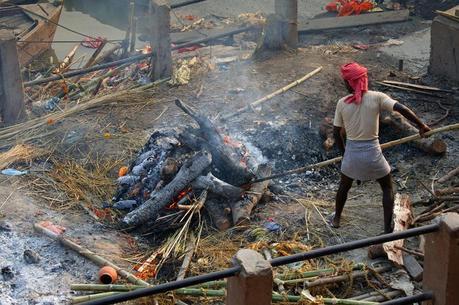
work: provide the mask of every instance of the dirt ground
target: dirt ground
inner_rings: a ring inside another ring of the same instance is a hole
[[[354,59],[368,66],[371,80],[389,79],[404,81],[411,79],[408,73],[395,71],[395,59],[377,47],[364,51],[353,49],[348,42],[323,44],[310,47],[306,38],[304,47],[297,51],[272,54],[261,60],[250,60],[221,65],[205,74],[193,75],[189,85],[174,87],[165,84],[136,95],[135,99],[145,99],[146,104],[134,106],[108,105],[98,109],[77,114],[51,126],[56,132],[52,137],[40,140],[53,150],[54,160],[82,162],[89,156],[94,160],[119,160],[126,165],[152,131],[159,128],[185,126],[191,120],[174,105],[173,100],[178,97],[215,120],[217,126],[233,137],[257,147],[273,167],[274,173],[322,161],[337,156],[337,151],[325,152],[317,129],[325,116],[333,116],[335,102],[346,93],[339,76],[338,66]],[[120,233],[114,228],[97,222],[79,207],[65,209],[44,197],[60,198],[58,192],[36,194],[27,186],[40,175],[33,173],[20,178],[3,178],[0,182],[0,220],[10,225],[11,231],[0,230],[0,269],[12,265],[14,276],[12,280],[0,281],[0,304],[64,304],[70,299],[70,283],[89,283],[95,281],[97,267],[47,238],[34,233],[32,225],[37,221],[50,220],[67,228],[68,235],[95,252],[105,255],[120,265],[131,268],[130,254],[151,247],[151,241],[134,235]],[[327,168],[277,180],[273,182],[284,189],[284,195],[277,195],[270,202],[259,205],[253,215],[253,226],[261,226],[270,218],[281,225],[284,235],[290,237],[300,231],[302,241],[309,243],[305,236],[305,212],[312,214],[308,229],[329,245],[376,235],[383,231],[380,187],[371,181],[352,187],[340,229],[330,229],[322,219],[333,211],[334,197],[338,183],[339,173],[337,165]],[[385,154],[393,168],[394,178],[398,192],[407,193],[415,201],[428,195],[419,182],[429,185],[432,177],[441,175],[456,166],[459,147],[455,134],[440,135],[449,145],[447,155],[440,157],[428,156],[407,145],[388,150]],[[256,113],[245,113],[227,122],[222,122],[218,117],[235,110],[301,77],[319,66],[324,67],[321,72],[304,83],[264,104]],[[387,91],[392,96],[413,109],[427,122],[435,121],[445,113],[433,100],[405,93]],[[25,264],[22,255],[25,249],[31,249],[43,258],[38,265]],[[457,100],[444,102],[452,107],[450,114],[440,125],[457,122]],[[366,249],[342,254],[358,262],[366,261]],[[382,130],[382,142],[398,138],[397,134],[387,130]],[[115,181],[118,167],[113,167],[107,176]],[[425,82],[440,86],[444,84],[426,77]],[[361,37],[370,40],[371,31]],[[44,167],[45,159],[34,166]],[[378,90],[384,89],[371,85]]]

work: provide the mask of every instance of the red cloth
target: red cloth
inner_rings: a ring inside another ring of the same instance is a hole
[[[346,99],[345,102],[349,104],[353,103],[357,104],[357,105],[361,103],[363,94],[368,91],[368,77],[367,72],[368,72],[367,68],[356,63],[352,62],[344,65],[341,68],[341,72],[343,79],[347,81],[354,91],[354,94]]]
[[[335,0],[326,5],[325,9],[330,12],[338,12],[338,16],[343,16],[358,15],[363,12],[371,10],[374,6],[372,2],[368,0]]]

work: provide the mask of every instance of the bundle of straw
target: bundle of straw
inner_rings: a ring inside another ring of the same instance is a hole
[[[45,152],[40,149],[36,149],[29,145],[20,144],[15,146],[9,150],[3,153],[0,153],[0,170],[4,169],[8,167],[12,164],[16,162],[30,162],[35,158],[43,154]]]

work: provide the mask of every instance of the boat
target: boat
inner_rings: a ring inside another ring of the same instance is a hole
[[[53,40],[62,10],[63,4],[58,2],[50,3],[40,3],[17,5],[8,1],[0,3],[0,29],[12,31],[17,40],[17,45],[19,61],[22,66],[27,66],[35,59],[51,48],[51,44]]]

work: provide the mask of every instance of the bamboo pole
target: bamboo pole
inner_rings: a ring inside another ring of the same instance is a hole
[[[78,304],[84,302],[90,301],[106,297],[114,295],[119,294],[119,292],[103,292],[105,293],[101,293],[89,295],[74,297],[71,298],[71,303],[74,304]]]
[[[342,160],[342,157],[337,157],[325,161],[295,169],[291,170],[281,173],[257,179],[250,183],[257,183],[263,181],[270,180],[291,175],[296,174],[303,173],[309,170],[314,169],[321,168],[338,162]],[[385,143],[381,145],[381,148],[384,149],[390,148],[399,145],[413,141],[421,138],[420,134],[415,134],[413,135],[396,140]],[[426,133],[425,136],[430,136],[435,134],[444,132],[453,131],[459,129],[459,123],[454,124],[434,129]]]
[[[281,88],[270,94],[253,102],[247,106],[241,108],[233,113],[223,116],[222,115],[222,120],[226,120],[233,117],[237,116],[240,114],[252,109],[257,106],[271,99],[276,96],[281,94],[302,83],[321,71],[323,67],[322,66],[318,68],[307,74],[301,78],[293,82],[286,86]]]
[[[384,294],[389,292],[393,290],[390,288],[386,288],[384,289],[375,291],[359,295],[351,297],[351,299],[356,300],[363,300],[365,299],[373,296],[384,295]]]
[[[131,33],[130,44],[130,50],[129,48],[130,53],[136,52],[135,51],[135,47],[137,38],[136,35],[138,19],[138,17],[134,17],[132,23]]]
[[[195,251],[196,241],[196,239],[193,232],[192,232],[190,236],[190,238],[187,243],[186,249],[186,253],[181,267],[178,273],[177,280],[182,280],[186,277],[186,273],[191,262],[192,257]]]
[[[97,58],[105,46],[107,42],[107,40],[105,39],[103,39],[100,45],[92,55],[83,68],[87,68],[93,65],[95,62]]]
[[[38,223],[35,223],[34,226],[35,230],[53,239],[59,241],[63,245],[71,249],[81,255],[87,258],[99,266],[109,266],[115,269],[119,275],[125,278],[129,281],[134,284],[146,286],[150,284],[136,277],[132,274],[116,265],[110,261],[81,246],[70,240],[45,228]]]
[[[132,29],[135,11],[135,2],[134,0],[130,0],[129,11],[128,27],[126,31],[124,43],[123,41],[123,57],[127,56],[128,50],[129,50],[130,42],[131,29]]]
[[[124,285],[108,284],[110,285],[104,284],[71,284],[70,289],[76,291],[84,291],[105,292],[123,292],[130,291],[138,289],[144,288],[147,286],[141,285]]]

